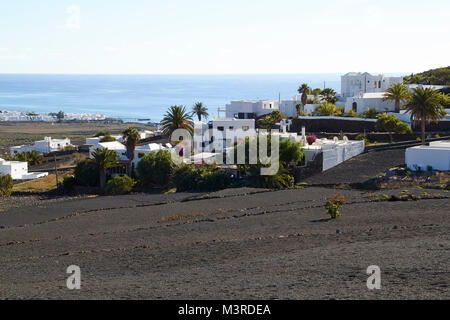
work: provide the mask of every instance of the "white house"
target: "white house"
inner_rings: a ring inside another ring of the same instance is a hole
[[[6,175],[10,175],[13,180],[30,180],[43,177],[48,175],[48,172],[40,173],[28,173],[28,162],[11,161],[7,161],[1,158],[0,159],[0,174]]]
[[[238,101],[232,101],[226,105],[226,118],[252,119],[268,114],[275,110],[279,110],[279,101],[275,100],[242,100]]]
[[[425,171],[429,169],[441,171],[450,171],[450,141],[438,141],[436,142],[431,142],[429,146],[419,146],[406,149],[406,164],[409,169],[413,171],[417,171],[420,170]]]
[[[292,98],[293,99],[287,100],[282,100],[279,106],[279,111],[284,114],[288,117],[292,117],[296,115],[297,115],[297,110],[296,106],[302,103],[301,100],[301,95],[297,95]],[[314,109],[320,104],[306,104],[304,107],[303,111],[310,114],[314,111]],[[308,95],[308,99],[313,99],[316,97],[313,95]]]
[[[91,160],[93,157],[93,152],[97,149],[106,149],[111,150],[117,153],[119,162],[120,161],[128,161],[128,159],[126,153],[126,146],[121,143],[117,141],[112,141],[114,142],[107,142],[99,143],[96,145],[91,146],[89,150]]]
[[[71,140],[66,138],[64,139],[53,139],[50,137],[45,137],[44,140],[35,141],[33,145],[27,145],[15,146],[10,148],[10,152],[11,156],[13,156],[18,153],[28,152],[33,150],[41,154],[58,151],[63,149],[66,147],[71,146]]]
[[[341,76],[341,97],[345,99],[351,97],[359,96],[366,93],[377,93],[383,92],[390,87],[393,83],[403,83],[403,77],[386,77],[382,74],[374,76],[369,73],[365,72],[364,73],[358,72],[351,72]]]

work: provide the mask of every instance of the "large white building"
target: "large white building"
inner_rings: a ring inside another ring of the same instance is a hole
[[[53,139],[50,137],[45,137],[44,140],[35,141],[33,145],[27,145],[15,146],[10,148],[10,153],[12,157],[16,154],[31,151],[35,151],[41,154],[43,154],[62,150],[66,147],[71,146],[71,140],[66,138],[64,139]]]
[[[1,158],[0,159],[0,174],[6,175],[10,175],[13,180],[30,180],[43,177],[48,175],[48,172],[40,173],[28,173],[28,162],[12,161],[7,161]]]
[[[361,94],[383,92],[390,87],[393,83],[402,83],[404,77],[386,77],[382,74],[374,76],[369,73],[365,72],[364,73],[358,72],[351,72],[341,76],[341,97],[345,99],[351,97],[360,96]]]
[[[126,154],[126,146],[121,143],[117,141],[112,141],[114,142],[105,142],[96,144],[91,146],[89,150],[91,160],[94,157],[93,154],[95,150],[100,149],[107,149],[116,152],[118,156],[118,160],[121,161],[128,161],[128,158]]]
[[[232,101],[226,105],[226,118],[250,119],[254,119],[259,117],[270,113],[275,110],[279,110],[279,101],[275,100],[242,100],[238,101]]]

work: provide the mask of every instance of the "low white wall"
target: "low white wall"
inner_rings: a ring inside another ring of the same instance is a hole
[[[444,171],[450,171],[450,148],[442,147],[436,147],[420,146],[418,147],[408,148],[406,151],[406,164],[409,169],[413,171],[421,170],[426,171],[431,166],[433,170]]]
[[[323,172],[331,168],[336,166],[341,163],[364,152],[365,145],[363,141],[351,141],[351,142],[334,145],[323,145]]]

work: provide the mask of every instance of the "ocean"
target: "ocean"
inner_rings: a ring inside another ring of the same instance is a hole
[[[121,118],[127,121],[135,121],[139,119],[149,119],[153,122],[159,122],[168,108],[173,105],[184,105],[190,110],[194,103],[200,101],[208,107],[210,115],[216,117],[218,108],[224,108],[231,100],[272,99],[288,99],[295,95],[299,86],[303,83],[307,83],[311,88],[319,88],[328,87],[333,88],[336,92],[340,92],[340,74],[256,75],[38,75],[16,74],[0,74],[0,110],[6,110],[27,111],[39,113],[57,112],[61,110],[67,113],[102,113],[109,117]]]

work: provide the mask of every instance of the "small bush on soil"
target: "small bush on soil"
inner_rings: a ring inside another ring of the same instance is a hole
[[[126,175],[122,176],[115,176],[113,179],[109,180],[106,186],[105,191],[107,194],[116,195],[120,195],[127,194],[131,192],[136,183],[134,180]]]
[[[340,210],[344,204],[345,202],[345,197],[341,195],[334,195],[326,202],[325,202],[324,206],[327,210],[327,212],[331,217],[331,219],[335,219],[340,216],[341,216]]]
[[[13,186],[13,181],[10,175],[1,175],[0,173],[0,197],[3,197],[10,196],[12,192]]]

